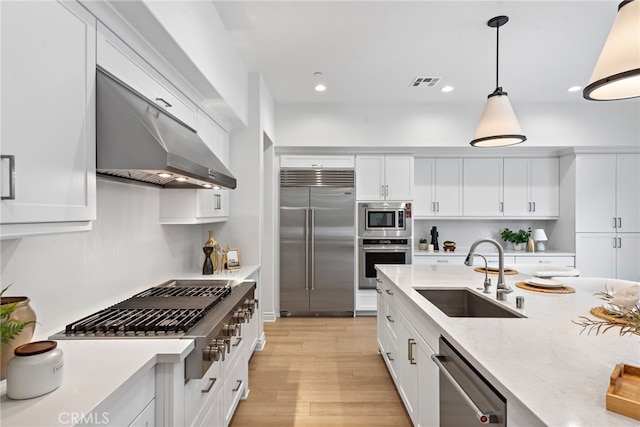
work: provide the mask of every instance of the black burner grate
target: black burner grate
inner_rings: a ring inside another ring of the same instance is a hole
[[[150,288],[122,302],[74,322],[66,326],[65,331],[66,335],[124,336],[158,336],[180,334],[185,333],[207,314],[211,309],[232,292],[230,286],[220,287],[199,287],[195,286],[177,287],[169,286]]]

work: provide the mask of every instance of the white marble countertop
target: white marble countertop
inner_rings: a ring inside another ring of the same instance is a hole
[[[529,277],[522,274],[505,277],[506,281],[515,291],[508,295],[505,305],[524,314],[527,318],[449,318],[413,289],[433,287],[467,287],[475,290],[482,285],[484,275],[464,266],[418,265],[381,265],[376,268],[404,292],[456,347],[493,385],[519,401],[544,423],[551,426],[640,426],[639,421],[606,410],[605,399],[610,376],[616,364],[622,363],[640,366],[640,336],[619,336],[616,329],[600,335],[579,334],[583,328],[571,322],[582,316],[589,316],[589,309],[602,303],[593,293],[604,289],[577,289],[574,294],[553,294],[528,291],[515,287],[515,283]],[[516,296],[525,296],[524,310],[515,309]],[[495,275],[490,299],[495,300]]]
[[[70,414],[87,414],[99,412],[102,405],[127,386],[131,379],[138,374],[146,371],[158,363],[175,363],[185,358],[194,347],[193,340],[167,339],[110,339],[106,340],[60,340],[57,345],[63,352],[64,363],[62,385],[57,389],[40,397],[24,400],[11,400],[6,395],[6,380],[2,381],[2,388],[0,424],[4,426],[31,426],[35,427],[65,425],[69,425]]]
[[[63,351],[64,369],[63,378],[61,387],[46,395],[26,400],[11,400],[6,395],[6,379],[0,383],[1,392],[0,405],[0,426],[43,426],[70,425],[65,413],[88,414],[94,412],[125,388],[136,374],[146,371],[158,363],[175,363],[185,358],[194,348],[193,340],[189,339],[146,338],[142,339],[124,339],[110,338],[106,339],[74,340],[57,340],[58,346]],[[166,279],[231,280],[242,281],[255,273],[260,266],[248,265],[236,270],[227,271],[212,275],[203,275],[199,273],[179,273]]]

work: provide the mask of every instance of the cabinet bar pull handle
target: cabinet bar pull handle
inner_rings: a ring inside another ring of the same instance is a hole
[[[382,185],[380,187],[380,196],[383,197],[385,196],[385,187],[386,186]]]
[[[436,207],[435,202],[432,202],[432,212],[436,212]]]
[[[393,291],[392,293],[389,289],[387,289],[385,290],[388,295],[393,295]]]
[[[536,210],[536,204],[537,203],[533,202],[533,212],[537,211]]]
[[[388,315],[386,317],[388,321],[388,322],[393,323],[394,323],[394,320],[390,317],[392,316]]]
[[[441,355],[434,354],[430,357],[438,367],[440,371],[450,382],[453,387],[457,390],[474,412],[476,416],[481,423],[486,424],[490,423],[491,415],[480,410],[466,392],[449,372],[444,366],[441,361],[441,359],[445,359],[445,356]]]
[[[621,248],[622,247],[621,238],[618,238],[618,248]]]
[[[204,389],[201,390],[202,393],[206,393],[210,392],[211,388],[212,388],[216,381],[216,378],[212,378],[214,377],[210,378],[209,377],[209,382],[208,386]]]
[[[386,352],[386,353],[388,360],[392,361],[395,359],[391,358],[391,354],[390,352]]]
[[[408,340],[408,359],[410,362],[410,364],[415,365],[416,363],[413,354],[413,345],[417,344],[416,343],[414,339],[410,338]]]
[[[614,229],[617,228],[617,220],[614,216],[613,221],[613,227]]]
[[[450,261],[448,260],[439,260],[441,259],[437,260],[437,263],[447,263]]]
[[[613,248],[617,248],[617,240],[614,236],[613,241]]]
[[[382,283],[382,281],[378,278],[375,279],[377,283]]]
[[[2,160],[9,160],[9,196],[2,196],[0,200],[15,200],[15,155],[1,155],[0,158]]]
[[[499,212],[504,212],[504,202],[499,202]]]
[[[242,337],[238,337],[236,343],[234,344],[232,344],[232,346],[236,346],[237,347],[240,343],[242,341]]]
[[[618,223],[617,228],[622,228],[621,217],[618,217]]]
[[[169,108],[173,106],[168,102],[162,98],[155,98],[156,101],[162,102],[165,106],[165,108]]]
[[[242,386],[243,382],[242,380],[236,380],[237,384],[236,388],[232,389],[232,392],[236,392],[239,391]]]
[[[436,202],[436,212],[439,212],[439,202]]]
[[[377,286],[376,288],[376,292],[380,294],[383,292],[381,291],[380,290]]]
[[[531,202],[528,202],[528,212],[531,212],[532,210],[532,206]]]

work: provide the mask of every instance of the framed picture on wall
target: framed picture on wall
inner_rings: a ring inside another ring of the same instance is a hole
[[[240,264],[240,254],[238,249],[229,249],[227,252],[227,266],[228,270],[230,270],[239,269],[241,265]]]

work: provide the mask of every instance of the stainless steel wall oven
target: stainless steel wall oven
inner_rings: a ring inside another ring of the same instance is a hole
[[[359,238],[359,264],[358,283],[359,289],[376,289],[376,275],[375,264],[411,264],[412,255],[411,242],[411,238]]]

